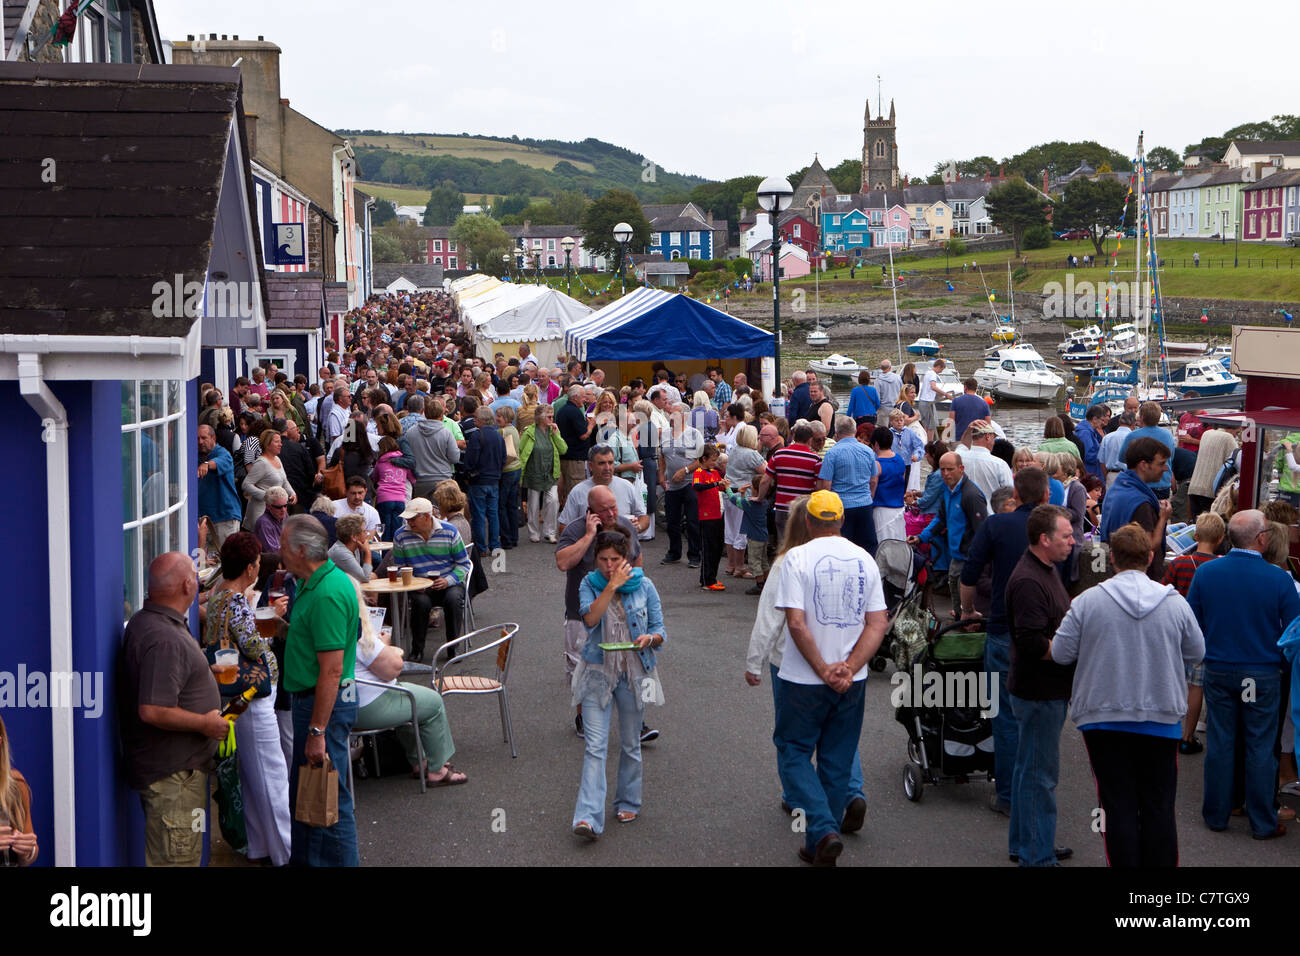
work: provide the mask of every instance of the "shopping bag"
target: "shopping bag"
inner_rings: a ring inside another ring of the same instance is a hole
[[[234,851],[243,855],[247,855],[247,840],[242,793],[236,754],[232,753],[217,760],[216,771],[217,785],[215,795],[218,807],[218,819],[221,835]]]
[[[338,799],[339,785],[338,772],[332,767],[328,754],[321,766],[312,766],[309,762],[300,768],[295,815],[295,819],[310,826],[329,827],[338,821]]]

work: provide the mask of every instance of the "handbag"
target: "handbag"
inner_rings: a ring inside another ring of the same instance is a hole
[[[327,468],[322,472],[323,480],[322,493],[331,499],[336,500],[346,497],[346,479],[343,464],[343,457],[342,454],[334,465]]]
[[[228,756],[218,759],[216,766],[216,783],[215,797],[218,807],[218,819],[221,835],[234,851],[247,856],[247,834],[241,783],[238,771],[237,755],[232,753]]]
[[[338,805],[339,779],[327,753],[321,767],[307,763],[300,767],[295,815],[297,821],[314,827],[330,827],[338,821]]]
[[[220,639],[204,645],[204,652],[210,664],[216,664],[215,653],[224,647],[239,650],[238,659],[238,670],[236,680],[229,684],[217,684],[223,698],[232,698],[240,695],[251,686],[256,688],[255,698],[268,697],[272,689],[269,668],[261,658],[254,660],[246,656],[229,637],[229,618],[228,613],[222,617],[223,631]],[[218,611],[215,605],[218,591],[214,590],[209,598],[208,613],[210,621]]]

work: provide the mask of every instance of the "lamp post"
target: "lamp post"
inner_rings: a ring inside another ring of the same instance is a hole
[[[621,287],[621,295],[625,295],[624,263],[627,244],[631,237],[633,231],[631,226],[625,222],[619,222],[614,226],[613,235],[619,246],[619,275]]]
[[[570,261],[571,253],[576,243],[572,237],[566,236],[561,241],[561,246],[565,254],[566,295],[571,295],[571,284]]]
[[[774,335],[774,374],[776,391],[779,396],[782,383],[780,356],[781,335],[779,322],[780,318],[779,296],[780,260],[780,235],[777,226],[780,214],[792,204],[793,189],[788,181],[779,177],[768,177],[761,182],[757,189],[757,197],[760,207],[770,214],[772,229],[772,260]]]
[[[502,255],[502,260],[506,273],[507,281],[510,277],[510,266],[511,256],[507,253]]]
[[[1238,267],[1239,238],[1241,229],[1241,219],[1238,215],[1234,232],[1234,269]]]

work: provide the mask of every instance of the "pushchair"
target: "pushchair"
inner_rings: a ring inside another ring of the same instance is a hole
[[[904,794],[910,801],[921,801],[925,785],[948,781],[963,783],[980,774],[991,781],[994,767],[994,746],[990,708],[996,705],[997,689],[984,670],[985,632],[969,632],[970,623],[952,622],[936,629],[913,663],[908,680],[895,686],[896,718],[908,732],[908,762],[904,776]]]
[[[875,557],[882,581],[882,587],[888,615],[888,624],[885,636],[869,664],[873,671],[883,671],[891,659],[899,669],[906,669],[925,644],[932,620],[926,586],[929,564],[903,540],[891,539],[880,542]]]

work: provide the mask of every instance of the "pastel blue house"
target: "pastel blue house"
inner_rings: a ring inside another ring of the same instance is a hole
[[[1211,177],[1209,173],[1185,176],[1169,189],[1169,218],[1168,237],[1173,238],[1197,237],[1200,233],[1199,226],[1201,192],[1199,188]]]
[[[871,222],[867,211],[855,207],[851,201],[856,197],[849,195],[823,198],[821,218],[823,249],[833,252],[843,252],[869,248],[872,244]]]

